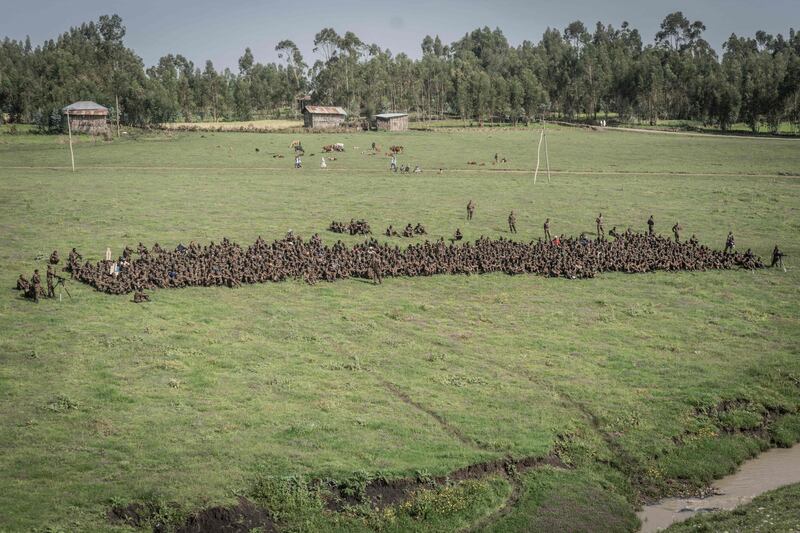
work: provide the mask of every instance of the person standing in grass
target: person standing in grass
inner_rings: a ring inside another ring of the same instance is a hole
[[[772,261],[770,267],[774,267],[776,266],[783,267],[783,263],[782,258],[784,257],[784,253],[780,250],[777,244],[776,244],[773,250],[772,255]]]
[[[38,269],[35,269],[31,280],[29,292],[29,297],[33,297],[32,298],[37,304],[39,300],[39,294],[42,293],[41,282],[39,273]]]
[[[730,231],[727,237],[724,250],[725,254],[729,252],[733,253],[735,249],[735,240],[734,235]]]
[[[467,220],[472,220],[474,214],[475,208],[475,204],[471,198],[468,203],[466,208],[467,210]]]
[[[50,263],[47,267],[46,275],[47,293],[47,298],[55,298],[54,287],[54,280],[55,274],[53,270],[53,267]]]
[[[380,261],[378,255],[374,249],[370,249],[369,253],[370,255],[370,259],[369,268],[370,276],[374,284],[382,284],[381,266]]]
[[[654,218],[652,213],[647,221],[648,229],[648,234],[653,236],[654,232]]]
[[[599,215],[596,219],[596,235],[598,240],[601,240],[605,236],[604,229],[604,225],[603,216],[600,212]]]
[[[512,233],[517,233],[517,230],[515,225],[516,223],[516,217],[514,211],[512,210],[509,215],[508,217],[508,221],[509,231]]]
[[[675,241],[676,243],[680,243],[680,232],[682,229],[682,227],[679,222],[676,222],[674,226],[672,227],[672,231],[674,235]]]
[[[545,241],[549,243],[552,239],[550,232],[550,220],[551,219],[547,218],[546,219],[543,226],[544,232]]]
[[[302,163],[301,158],[298,154],[295,158],[295,169],[303,168],[302,167]]]

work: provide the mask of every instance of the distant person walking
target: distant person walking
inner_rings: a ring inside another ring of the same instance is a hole
[[[297,169],[303,168],[302,167],[302,163],[301,158],[298,154],[295,158],[295,164],[294,168]]]
[[[550,232],[550,220],[551,219],[547,218],[544,223],[543,227],[545,240],[546,242],[550,242],[552,239]]]
[[[474,214],[475,208],[475,203],[471,200],[470,199],[466,207],[467,213],[467,220],[472,220]]]

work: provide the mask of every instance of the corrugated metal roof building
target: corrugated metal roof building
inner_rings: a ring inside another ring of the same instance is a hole
[[[375,115],[377,131],[408,131],[409,118],[407,113],[398,113],[383,113]]]
[[[79,101],[62,108],[62,113],[65,118],[63,127],[66,132],[68,128],[66,120],[69,119],[69,127],[74,132],[78,132],[96,135],[104,134],[109,132],[107,121],[109,110],[105,107],[92,101]]]
[[[336,106],[329,106],[307,105],[304,108],[304,126],[307,128],[319,129],[340,127],[343,124],[347,116],[346,112],[343,108]]]

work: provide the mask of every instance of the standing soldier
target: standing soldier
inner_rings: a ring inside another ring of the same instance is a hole
[[[31,295],[34,302],[38,303],[39,299],[39,295],[42,291],[40,277],[38,269],[35,269],[33,275],[31,279],[31,284],[29,292],[29,298]]]
[[[603,216],[601,212],[598,217],[596,219],[596,231],[597,239],[599,240],[605,237],[604,236]]]
[[[54,275],[55,275],[53,270],[52,265],[48,265],[46,274],[47,294],[47,298],[55,298],[54,287]]]
[[[509,214],[508,219],[509,231],[512,233],[517,233],[516,226],[515,227],[516,219],[513,209]]]
[[[733,252],[735,249],[735,239],[732,233],[732,232],[729,231],[729,233],[726,239],[724,253]]]
[[[381,267],[377,252],[372,248],[369,253],[370,253],[370,264],[369,268],[371,277],[374,284],[382,284]]]
[[[682,230],[682,226],[678,223],[680,222],[676,222],[674,226],[672,227],[672,231],[674,235],[676,243],[680,243],[680,233],[678,233]]]
[[[652,213],[647,221],[648,229],[648,234],[653,236],[654,232],[654,219]]]
[[[777,244],[776,244],[773,250],[772,255],[772,261],[770,266],[773,267],[778,266],[783,267],[783,263],[782,258],[784,257],[784,253],[780,250]]]
[[[53,265],[54,265],[58,264],[60,260],[59,255],[57,250],[54,250],[51,255],[49,259],[49,263]]]
[[[467,220],[472,220],[475,208],[475,204],[474,204],[473,200],[469,200],[469,201],[466,208],[467,210]]]
[[[550,242],[552,239],[550,232],[550,220],[548,217],[545,221],[543,226],[544,230],[544,235],[546,242]]]
[[[82,260],[82,256],[78,253],[74,247],[73,247],[68,257],[68,264],[67,266],[69,271],[74,275],[73,268],[79,266],[79,260]]]

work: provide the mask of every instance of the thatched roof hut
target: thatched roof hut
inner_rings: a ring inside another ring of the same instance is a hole
[[[62,113],[65,117],[64,124],[64,129],[67,130],[66,120],[69,120],[69,126],[73,132],[80,132],[95,135],[106,134],[109,130],[107,122],[109,110],[105,107],[92,101],[79,101],[62,108]]]

